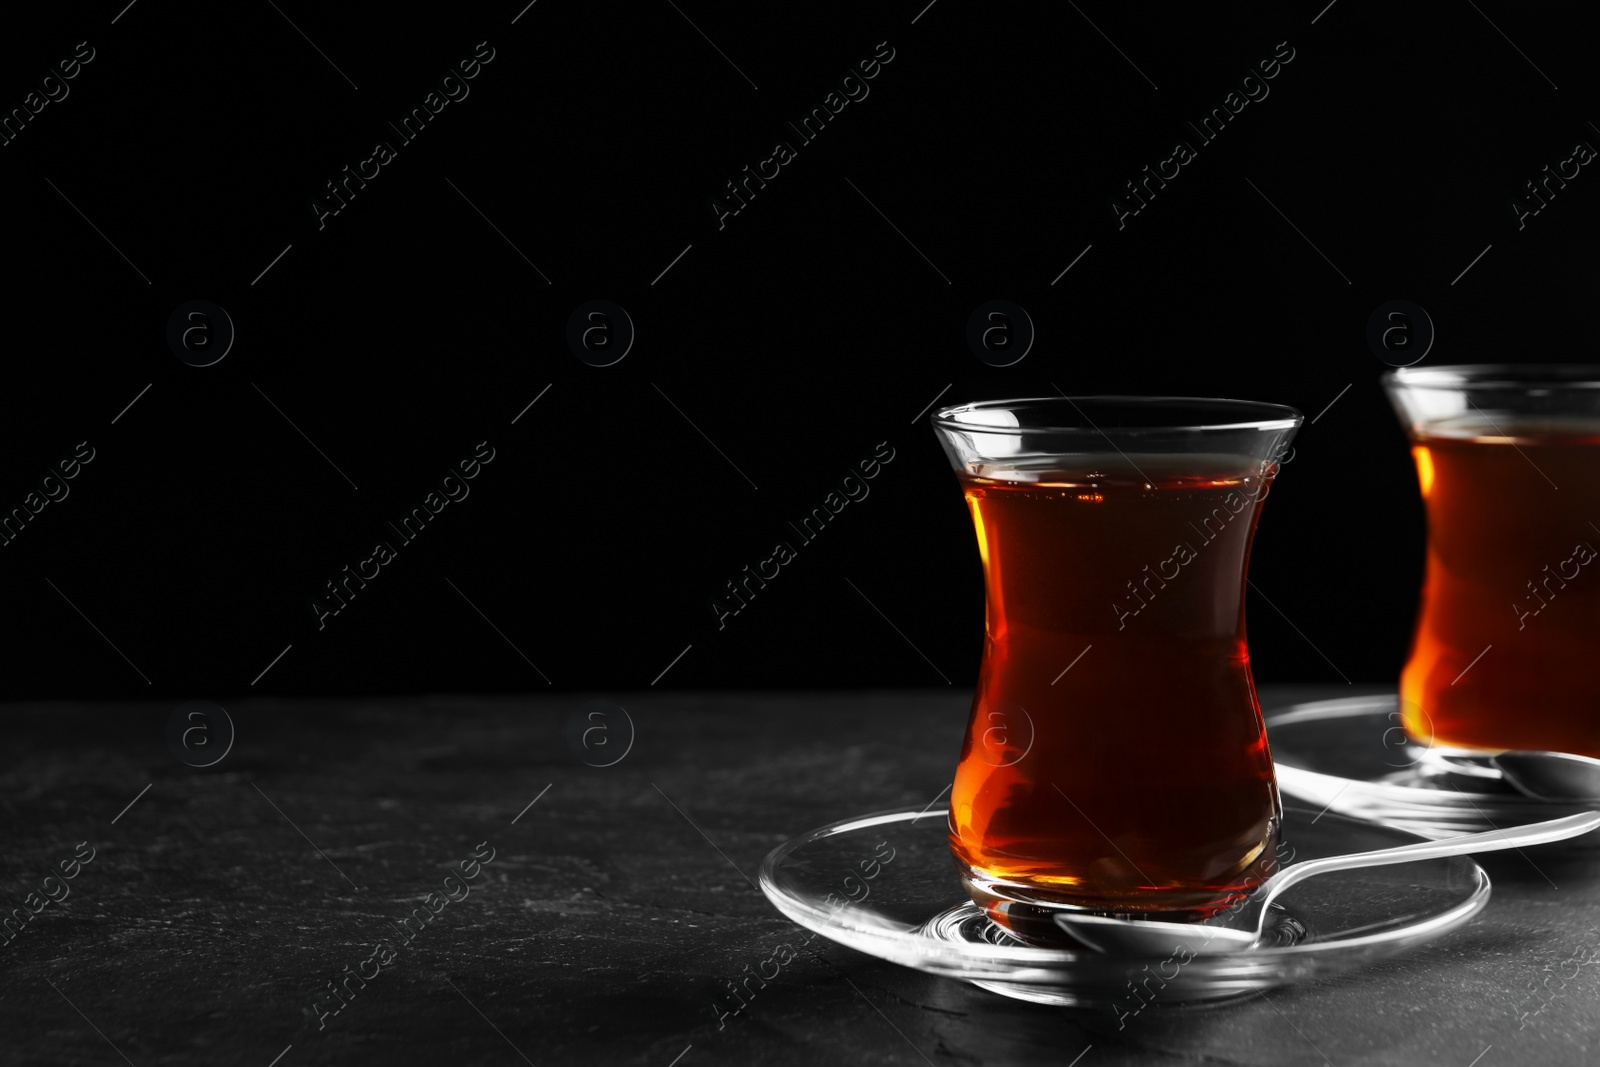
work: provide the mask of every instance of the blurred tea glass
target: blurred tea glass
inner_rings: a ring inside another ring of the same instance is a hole
[[[1527,749],[1562,751],[1600,757],[1600,688],[1593,671],[1600,652],[1600,566],[1594,563],[1600,540],[1600,365],[1467,365],[1401,369],[1384,375],[1384,385],[1409,437],[1428,522],[1426,568],[1412,649],[1400,680],[1401,714],[1408,735],[1424,743],[1472,749]]]
[[[1058,910],[1199,919],[1233,903],[1271,873],[1281,808],[1245,642],[1244,589],[1250,546],[1262,502],[1302,416],[1288,407],[1221,399],[1085,397],[976,402],[937,411],[931,419],[969,504],[985,579],[987,627],[980,675],[951,794],[948,829],[954,858],[967,892],[997,922],[1025,938],[1055,931],[1049,915]]]

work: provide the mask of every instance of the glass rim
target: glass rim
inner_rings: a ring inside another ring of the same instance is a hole
[[[1080,402],[1094,405],[1114,405],[1133,410],[1152,409],[1161,404],[1189,407],[1197,418],[1142,426],[1116,426],[1109,428],[1118,435],[1134,435],[1194,432],[1296,429],[1304,420],[1304,414],[1291,406],[1267,402],[1211,397],[1098,394],[1083,396],[1028,397],[969,402],[936,409],[929,419],[935,429],[1001,434],[1106,434],[1077,407]],[[1088,425],[1065,425],[1000,426],[964,420],[959,416],[969,412],[1008,409],[1025,405],[1052,404],[1058,406],[1064,402],[1070,406]],[[1235,416],[1250,412],[1260,413],[1260,418],[1230,418],[1226,421],[1203,422],[1206,409]]]
[[[1429,367],[1402,367],[1387,372],[1381,377],[1387,388],[1462,390],[1467,389],[1490,390],[1544,388],[1600,388],[1600,364],[1558,363],[1524,364],[1487,363],[1442,365]]]

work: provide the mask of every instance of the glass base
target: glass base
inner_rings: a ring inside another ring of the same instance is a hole
[[[1046,947],[1071,947],[1078,943],[1062,932],[1053,919],[1060,913],[1084,914],[1124,919],[1142,919],[1187,923],[1203,921],[1244,898],[1245,892],[1228,893],[1220,897],[1213,891],[1174,891],[1158,906],[1131,907],[1128,901],[1066,899],[1057,892],[983,872],[956,861],[959,881],[974,903],[993,923],[1024,943]]]

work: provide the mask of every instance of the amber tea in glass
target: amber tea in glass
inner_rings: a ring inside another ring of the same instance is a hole
[[[1202,918],[1237,900],[1270,874],[1281,808],[1245,644],[1244,589],[1250,546],[1262,503],[1301,416],[1286,407],[1227,400],[1091,397],[975,403],[938,411],[933,421],[962,486],[976,533],[987,593],[983,662],[950,799],[950,842],[958,870],[972,898],[1015,934],[1036,939],[1054,909],[1167,918]]]

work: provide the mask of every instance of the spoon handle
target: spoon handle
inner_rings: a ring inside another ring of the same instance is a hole
[[[1577,836],[1600,827],[1600,811],[1591,811],[1561,818],[1439,840],[1425,841],[1381,850],[1314,859],[1292,864],[1268,879],[1258,888],[1257,893],[1266,904],[1290,886],[1310,877],[1335,871],[1416,861],[1551,842]]]

